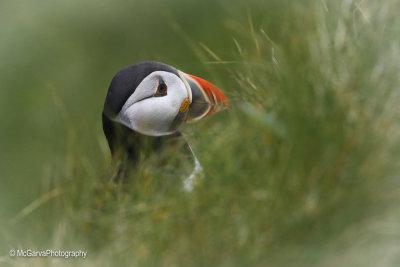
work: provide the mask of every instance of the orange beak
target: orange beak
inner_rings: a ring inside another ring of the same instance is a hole
[[[193,75],[185,74],[184,78],[185,78],[187,82],[190,87],[192,95],[192,102],[189,109],[187,117],[185,121],[188,122],[192,122],[197,121],[203,118],[214,114],[226,109],[230,107],[229,103],[226,97],[216,86],[209,82]]]

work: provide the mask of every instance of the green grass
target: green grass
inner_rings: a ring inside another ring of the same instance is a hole
[[[23,7],[6,0],[0,15],[0,33],[6,37],[0,44],[0,107],[0,173],[2,181],[0,188],[0,264],[15,266],[72,265],[109,266],[396,266],[400,263],[398,203],[400,142],[399,114],[400,33],[399,4],[395,1],[311,1],[206,1],[201,3],[178,1],[157,2],[146,4],[104,1],[68,2],[62,4],[44,1],[44,6],[26,2]],[[165,183],[155,164],[148,162],[132,177],[130,184],[120,186],[110,182],[114,169],[101,128],[101,111],[107,88],[112,76],[122,67],[141,60],[158,60],[213,82],[226,94],[232,105],[230,110],[181,128],[204,168],[204,177],[191,193],[184,192],[179,182]],[[88,259],[15,259],[7,256],[10,249],[80,249],[88,251]]]

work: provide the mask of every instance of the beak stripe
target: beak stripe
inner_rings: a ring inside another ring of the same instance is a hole
[[[186,88],[188,95],[188,97],[191,104],[192,102],[192,92],[190,86],[185,78],[185,76],[186,74],[178,70],[178,74],[181,79],[183,82]]]

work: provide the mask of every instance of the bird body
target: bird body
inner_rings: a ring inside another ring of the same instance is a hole
[[[185,122],[194,122],[222,110],[226,109],[229,105],[225,96],[219,89],[207,81],[191,75],[186,74],[166,64],[157,62],[141,62],[122,69],[114,77],[109,87],[102,115],[103,129],[114,160],[119,162],[120,167],[116,180],[120,181],[131,175],[132,171],[138,168],[143,161],[153,160],[159,166],[164,166],[167,174],[173,176],[178,169],[187,169],[186,181],[192,180],[201,167],[191,148],[178,130],[179,126]],[[185,181],[185,188],[191,187]]]

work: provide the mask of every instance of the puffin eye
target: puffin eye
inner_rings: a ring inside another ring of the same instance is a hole
[[[160,81],[156,92],[155,96],[163,96],[167,95],[167,86],[165,82],[164,81]]]

